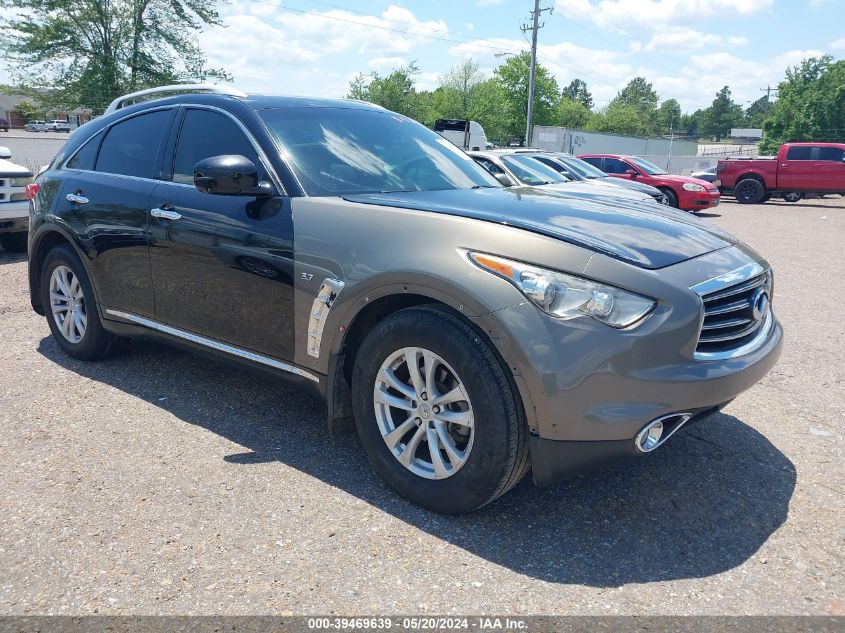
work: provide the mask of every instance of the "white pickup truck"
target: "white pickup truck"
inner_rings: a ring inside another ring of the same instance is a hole
[[[6,252],[25,252],[27,247],[27,236],[29,213],[29,204],[26,191],[27,185],[33,182],[33,175],[27,168],[10,162],[11,153],[8,148],[0,147],[0,245]]]

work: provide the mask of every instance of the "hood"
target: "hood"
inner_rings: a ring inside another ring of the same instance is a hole
[[[662,268],[735,244],[736,240],[725,232],[685,213],[659,205],[599,196],[590,198],[551,192],[548,188],[513,187],[507,188],[467,189],[421,192],[406,192],[352,195],[344,198],[350,202],[440,213],[470,218],[519,228],[555,238],[649,269]]]
[[[0,175],[7,177],[23,177],[32,176],[32,173],[27,168],[4,159],[0,159]]]
[[[619,178],[611,176],[607,176],[602,178],[596,178],[595,181],[640,192],[653,197],[661,194],[660,190],[650,185],[634,180]]]
[[[669,174],[664,174],[653,177],[666,182],[676,183],[681,186],[685,183],[693,183],[701,185],[708,189],[714,189],[715,187],[712,183],[692,177]]]
[[[653,199],[649,196],[635,190],[610,186],[600,179],[592,180],[574,181],[545,185],[541,185],[542,189],[552,191],[569,196],[586,197],[591,199],[604,197],[653,203]]]

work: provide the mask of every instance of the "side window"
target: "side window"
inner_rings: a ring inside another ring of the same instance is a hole
[[[505,172],[493,162],[487,159],[483,158],[476,157],[475,160],[479,164],[492,174],[504,174]]]
[[[197,162],[210,157],[220,155],[242,155],[253,161],[261,174],[261,166],[254,148],[237,124],[228,117],[217,112],[197,109],[188,109],[185,115],[175,153],[172,180],[177,183],[193,184],[193,168]]]
[[[613,158],[605,158],[605,164],[604,171],[609,174],[625,174],[628,170],[633,168],[629,164],[621,160]]]
[[[103,131],[100,131],[85,143],[67,163],[67,168],[92,171],[94,170],[98,152],[103,135]]]
[[[808,146],[795,146],[789,148],[787,154],[787,160],[806,161],[811,160],[812,147]]]
[[[155,165],[164,129],[171,116],[171,110],[159,110],[130,118],[111,127],[102,143],[96,163],[96,171],[114,174],[119,174],[153,179]]]
[[[818,160],[825,161],[842,162],[845,158],[845,149],[834,147],[820,147],[819,150]]]
[[[582,159],[586,162],[600,169],[601,169],[601,158],[589,157]]]

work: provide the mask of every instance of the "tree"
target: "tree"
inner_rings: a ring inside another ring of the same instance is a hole
[[[744,113],[741,106],[732,101],[730,87],[724,86],[717,94],[711,106],[705,110],[703,115],[704,131],[718,141],[723,137],[728,135],[731,128],[741,125],[744,121]]]
[[[476,85],[473,93],[473,97],[467,118],[479,122],[483,127],[489,141],[502,145],[509,143],[512,138],[511,132],[513,126],[510,120],[513,115],[510,110],[511,104],[503,87],[496,79],[490,78]]]
[[[471,59],[466,59],[461,63],[452,67],[446,75],[440,77],[440,83],[444,95],[454,98],[457,103],[457,112],[455,118],[467,119],[475,89],[486,78],[479,71],[479,65]]]
[[[658,132],[662,134],[668,133],[671,131],[677,132],[681,124],[682,113],[680,105],[676,99],[669,99],[661,103],[657,111],[657,122]]]
[[[507,103],[506,109],[508,113],[508,133],[511,139],[523,139],[526,125],[530,61],[531,57],[527,51],[509,58],[495,70],[495,77],[502,89],[504,98]],[[556,110],[560,92],[556,81],[547,69],[538,63],[535,74],[534,125],[551,125],[555,123]]]
[[[612,101],[591,118],[587,126],[588,130],[603,132],[630,135],[643,136],[648,134],[652,124],[648,118],[644,117],[638,108],[634,105]]]
[[[582,102],[573,100],[567,97],[561,97],[557,110],[556,125],[570,128],[583,129],[589,122],[593,114]]]
[[[368,101],[413,118],[421,118],[421,113],[417,101],[417,94],[415,86],[415,76],[421,71],[413,60],[409,65],[395,69],[388,75],[384,77],[375,72],[371,73],[368,80],[359,73],[350,83],[347,98],[353,98]]]
[[[10,0],[1,19],[0,52],[10,68],[16,92],[36,97],[48,107],[73,107],[84,105],[99,113],[114,98],[129,91],[161,84],[210,78],[231,79],[224,71],[206,68],[204,55],[195,42],[194,35],[203,26],[221,24],[214,2],[203,0]]]
[[[764,139],[760,146],[761,152],[774,153],[782,143],[790,141],[827,141],[840,142],[845,141],[845,59],[834,62],[831,56],[803,60],[800,65],[787,70],[786,79],[779,85],[779,97],[773,106],[771,115],[764,125]]]
[[[764,95],[752,103],[745,113],[746,117],[745,125],[751,128],[762,128],[765,121],[770,115],[772,111],[773,103],[769,100],[768,95]]]
[[[635,77],[623,88],[611,102],[611,104],[630,106],[635,108],[639,111],[641,115],[648,116],[652,115],[657,108],[659,97],[658,93],[654,90],[652,84],[642,77]]]
[[[579,103],[589,110],[593,109],[593,99],[590,92],[588,91],[586,83],[582,80],[577,78],[571,81],[569,85],[562,89],[561,98]]]

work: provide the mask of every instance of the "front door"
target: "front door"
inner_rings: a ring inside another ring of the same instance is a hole
[[[290,199],[285,197],[225,196],[200,192],[193,186],[193,165],[214,155],[234,154],[246,156],[257,165],[260,177],[266,179],[266,169],[253,142],[228,115],[208,109],[190,108],[185,110],[173,155],[169,181],[161,183],[153,192],[150,209],[166,210],[171,218],[150,217],[150,260],[155,291],[156,321],[244,349],[287,360],[293,357],[293,231]]]

